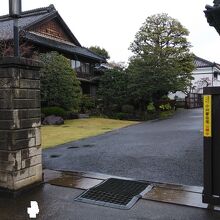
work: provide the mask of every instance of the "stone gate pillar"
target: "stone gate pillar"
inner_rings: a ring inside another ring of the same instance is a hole
[[[7,192],[14,192],[21,189],[26,188],[31,185],[42,181],[42,157],[40,131],[41,118],[40,103],[40,78],[39,71],[41,66],[39,62],[28,59],[11,57],[0,59],[0,191]]]

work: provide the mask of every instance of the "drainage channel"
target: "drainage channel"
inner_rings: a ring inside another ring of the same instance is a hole
[[[209,209],[211,208],[207,204],[202,203],[202,195],[203,187],[195,186],[178,185],[174,184],[159,183],[146,181],[138,181],[134,180],[135,182],[141,182],[146,184],[146,191],[138,192],[135,196],[142,199],[147,201],[149,200],[157,202],[162,202],[171,204],[187,206],[196,208]],[[77,188],[75,189],[88,190],[93,189],[104,183],[109,179],[115,178],[121,181],[126,180],[133,180],[131,179],[102,174],[90,172],[80,172],[47,170],[44,170],[45,176],[45,181],[50,184],[64,187]],[[108,205],[109,201],[106,201],[106,198],[99,195],[94,195],[101,197],[103,201],[99,201],[100,205]],[[220,211],[220,207],[215,205],[212,209],[216,211]],[[120,204],[119,205],[121,209],[127,209],[126,205]],[[117,204],[113,204],[114,207],[119,208]],[[86,190],[81,196],[86,195]],[[112,189],[110,186],[110,192]],[[106,191],[106,196],[108,193]],[[126,192],[126,186],[125,189]]]
[[[139,199],[153,188],[147,183],[142,182],[138,181],[127,180],[112,178],[110,178],[98,185],[89,189],[85,192],[75,199],[75,201],[87,203],[97,205],[114,208],[121,209],[128,209],[132,208]]]

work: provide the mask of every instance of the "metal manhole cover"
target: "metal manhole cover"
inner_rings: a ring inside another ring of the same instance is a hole
[[[114,208],[125,209],[129,209],[145,194],[153,188],[150,184],[142,182],[128,180],[124,180],[112,178],[110,178],[102,183],[86,191],[81,195],[74,200],[78,201],[92,204],[105,206]]]

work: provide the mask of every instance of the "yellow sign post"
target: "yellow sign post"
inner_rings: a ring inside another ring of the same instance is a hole
[[[204,95],[203,99],[204,109],[204,137],[212,137],[212,96],[210,95]]]

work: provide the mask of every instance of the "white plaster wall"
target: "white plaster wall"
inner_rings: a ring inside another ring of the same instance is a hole
[[[202,94],[203,92],[203,88],[207,86],[207,83],[205,82],[208,82],[208,86],[220,86],[220,75],[217,75],[217,78],[214,77],[214,73],[215,71],[219,72],[219,70],[215,67],[210,67],[208,68],[197,68],[193,73],[194,80],[192,80],[192,83],[194,88],[192,92],[198,93]]]
[[[214,77],[212,73],[212,72],[210,73],[205,73],[197,74],[193,74],[194,80],[192,80],[192,92],[194,93],[198,93],[202,94],[203,92],[203,88],[209,86],[213,86]]]
[[[208,82],[209,85],[208,86],[220,86],[220,74],[216,77],[218,78],[214,78],[214,73],[215,71],[220,72],[218,71],[220,70],[215,67],[206,67],[204,68],[199,68],[195,69],[192,73],[192,75],[194,78],[192,81],[192,88],[194,88],[190,91],[194,93],[198,93],[202,94],[203,92],[203,87],[206,87]],[[167,96],[171,99],[174,99],[175,97],[175,96],[179,98],[177,99],[184,99],[186,96],[186,94],[180,91],[179,91],[175,93],[171,93]]]

